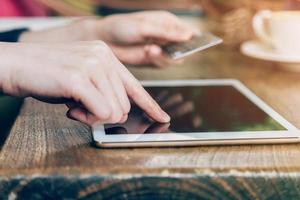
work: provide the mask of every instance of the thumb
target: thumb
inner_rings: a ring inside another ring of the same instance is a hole
[[[124,63],[134,65],[143,65],[150,64],[151,62],[148,55],[144,45],[125,46],[121,46],[111,45],[109,46],[113,49],[112,50],[119,60]]]
[[[183,63],[184,60],[182,59],[175,60],[166,55],[160,47],[154,44],[153,45],[149,45],[145,47],[145,51],[146,51],[149,62],[160,68],[166,68],[166,67],[178,65]]]

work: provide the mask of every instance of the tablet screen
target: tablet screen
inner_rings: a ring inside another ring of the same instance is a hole
[[[263,131],[286,130],[283,126],[262,110],[235,88],[232,86],[179,86],[175,87],[144,87],[150,94],[171,117],[170,123],[166,124],[161,124],[153,121],[140,109],[133,104],[129,114],[128,119],[124,124],[111,124],[105,125],[105,130],[106,134],[119,134],[164,133],[180,133],[205,132],[222,132],[245,131]]]

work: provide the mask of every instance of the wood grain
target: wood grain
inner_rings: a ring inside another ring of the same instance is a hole
[[[82,124],[70,120],[65,117],[65,106],[44,104],[32,99],[27,99],[0,153],[0,198],[21,199],[59,199],[66,198],[75,199],[79,198],[86,199],[300,199],[300,144],[222,146],[206,146],[182,148],[156,148],[98,149],[93,146],[90,128]],[[237,78],[243,82],[260,97],[296,126],[300,128],[300,74],[285,71],[278,64],[251,59],[243,56],[238,52],[218,47],[197,54],[189,58],[185,64],[163,70],[142,68],[129,68],[140,79],[182,79],[217,78]]]

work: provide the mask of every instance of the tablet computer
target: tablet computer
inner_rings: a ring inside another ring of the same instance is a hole
[[[145,88],[150,94],[171,117],[170,123],[162,124],[153,121],[140,109],[133,104],[126,123],[120,124],[115,124],[95,125],[93,128],[93,137],[96,145],[100,147],[136,147],[159,146],[184,146],[207,145],[244,144],[267,143],[284,143],[299,142],[299,138],[300,134],[297,128],[290,123],[259,98],[240,82],[236,80],[226,79],[220,79],[216,80],[196,80],[144,81],[142,82]]]

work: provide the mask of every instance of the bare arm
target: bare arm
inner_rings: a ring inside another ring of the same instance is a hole
[[[147,11],[128,14],[113,15],[105,18],[100,19],[93,17],[84,18],[65,26],[54,28],[48,30],[35,32],[28,32],[22,35],[21,42],[60,42],[83,41],[101,40],[107,43],[120,61],[126,64],[143,65],[152,64],[159,67],[166,67],[170,64],[173,64],[173,61],[163,54],[162,50],[158,44],[168,42],[182,42],[190,39],[197,31],[184,21],[172,14],[164,11]]]

